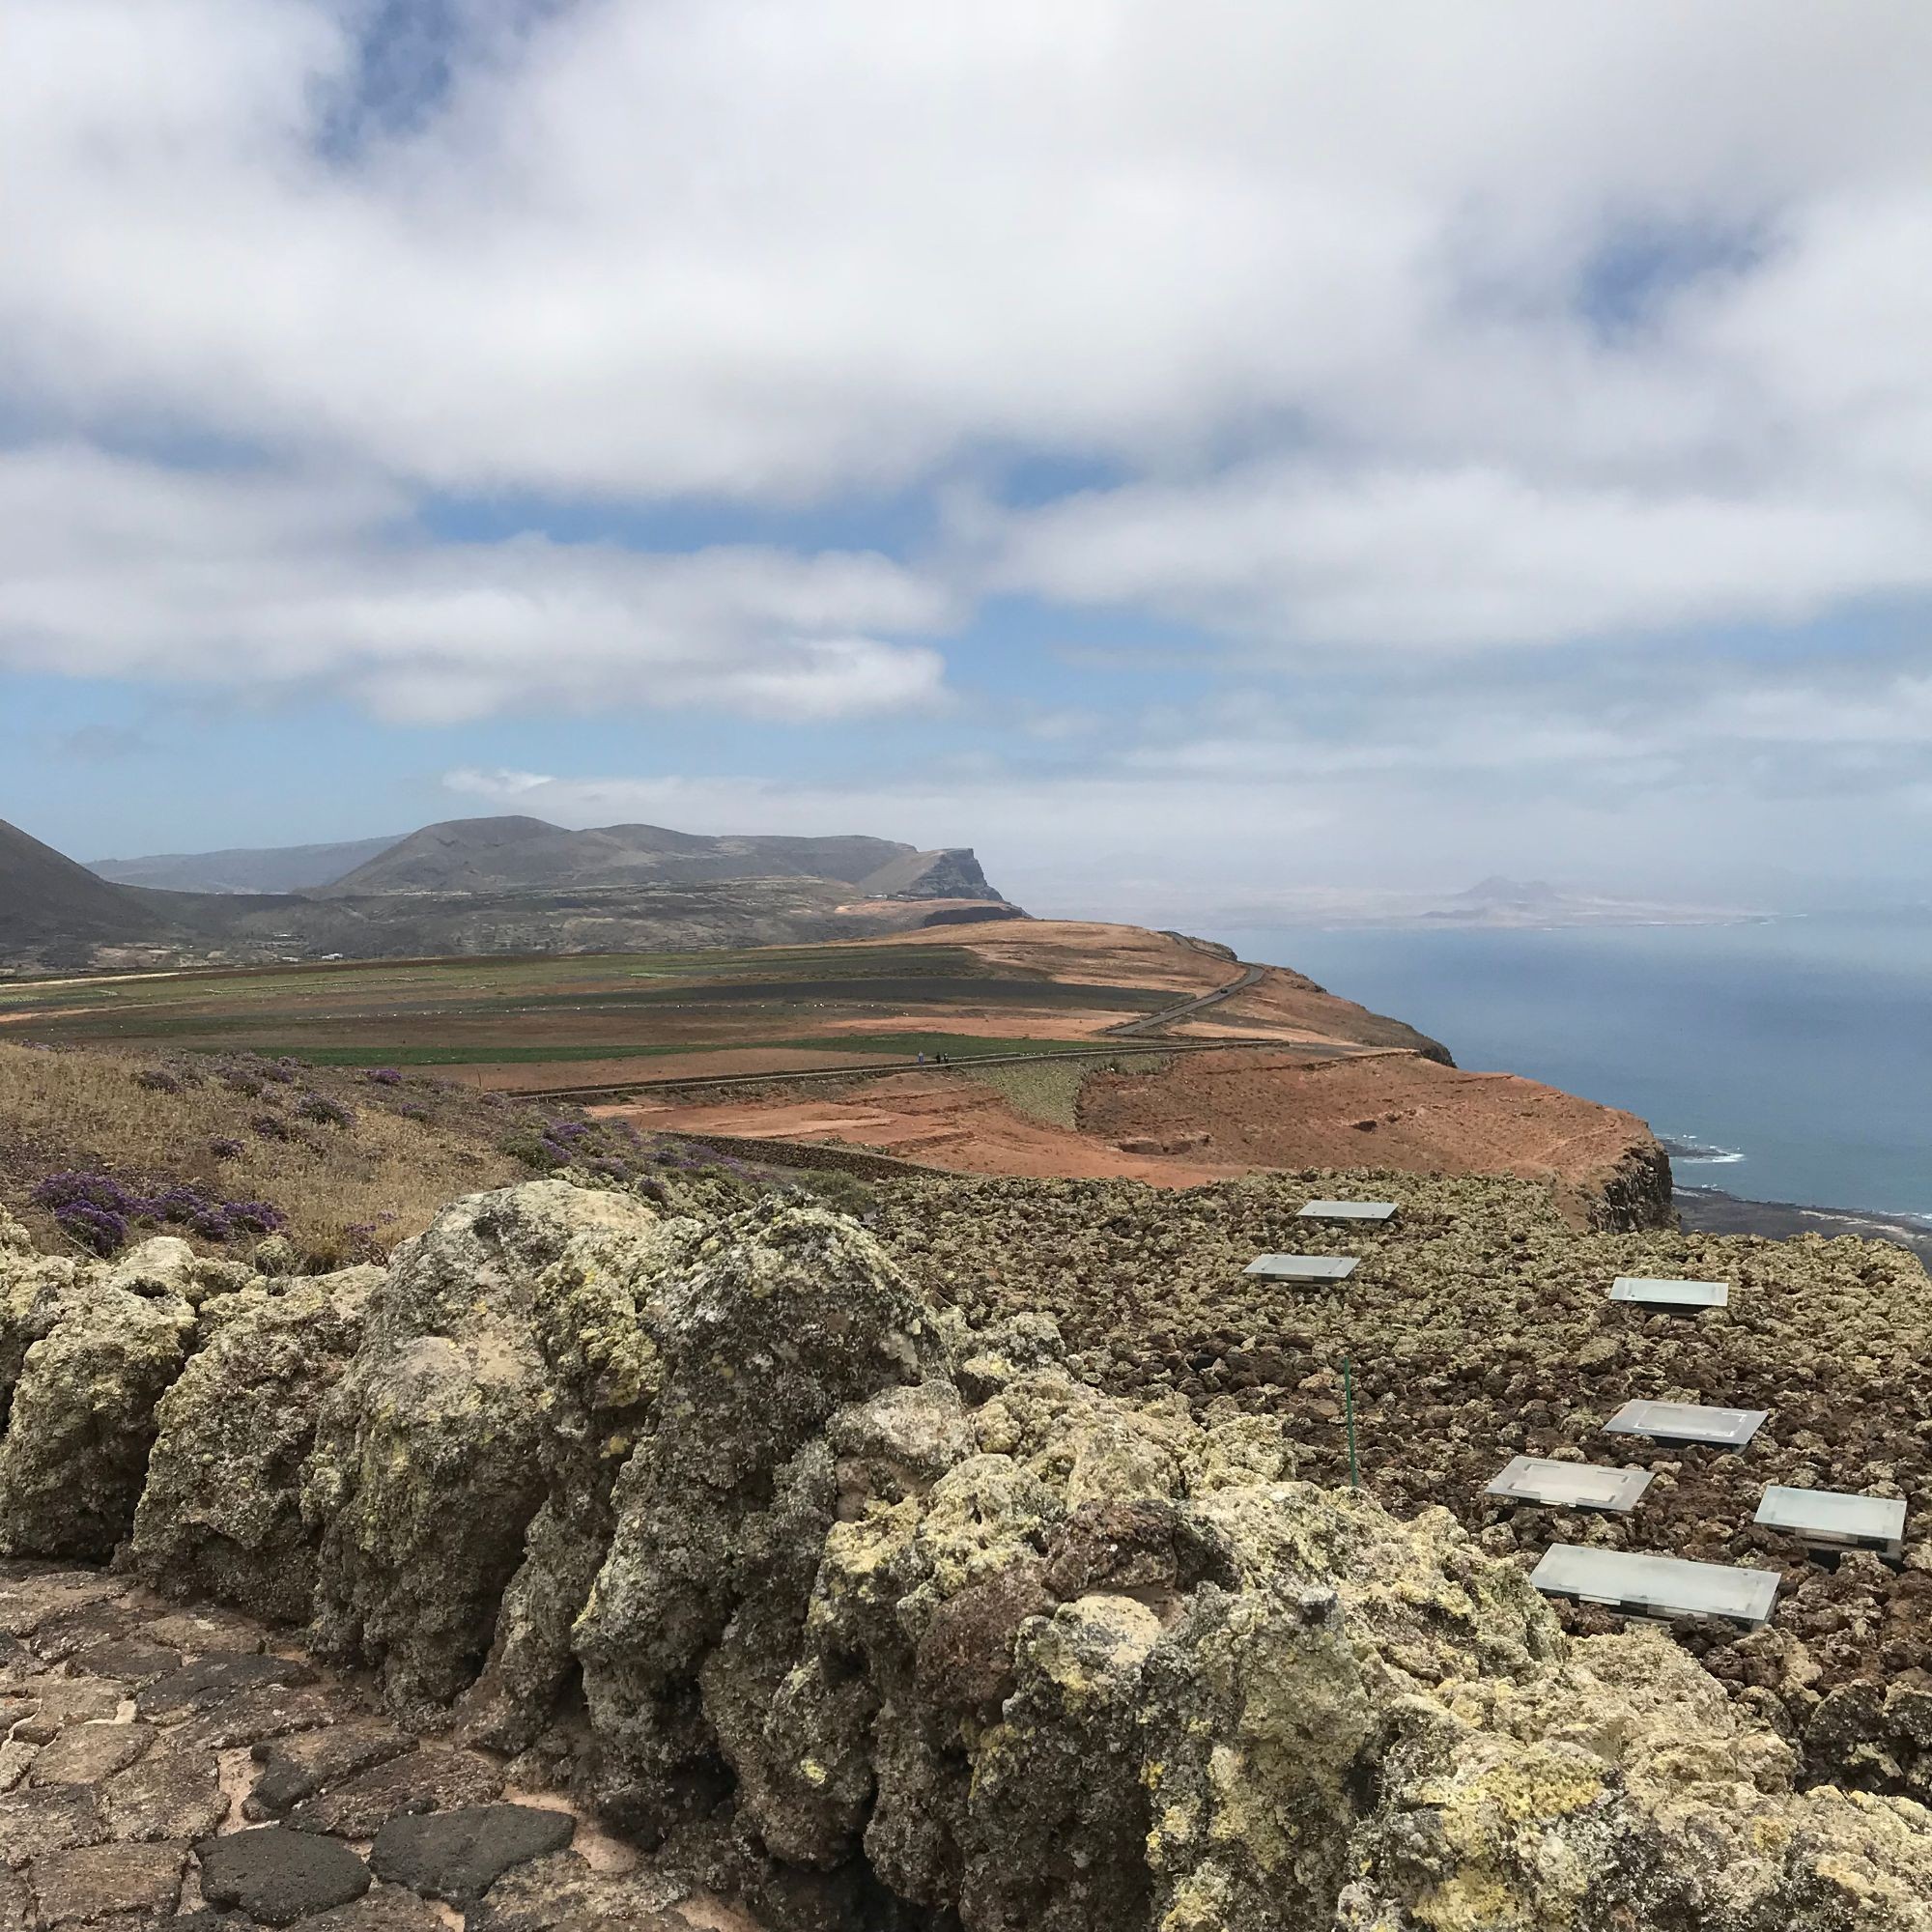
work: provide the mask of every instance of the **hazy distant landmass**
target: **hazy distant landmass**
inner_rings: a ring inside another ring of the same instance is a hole
[[[1232,926],[1302,922],[1364,926],[1454,925],[1497,928],[1634,925],[1718,925],[1751,923],[1771,916],[1761,911],[1737,907],[1712,907],[1571,892],[1543,880],[1518,881],[1492,875],[1463,891],[1446,894],[1364,888],[1301,888],[1285,890],[1225,909],[1223,919]]]
[[[110,859],[88,862],[88,869],[111,883],[173,891],[209,894],[271,894],[299,892],[327,886],[400,843],[404,834],[364,839],[270,848],[237,848],[199,854],[163,854],[124,860]]]

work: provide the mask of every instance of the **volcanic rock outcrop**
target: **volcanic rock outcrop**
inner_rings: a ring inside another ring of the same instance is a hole
[[[968,1927],[970,1932],[1393,1932],[1460,1927],[1827,1932],[1932,1926],[1932,1816],[1911,1800],[1796,1785],[1797,1753],[1660,1633],[1569,1638],[1515,1563],[1492,1559],[1440,1509],[1400,1522],[1367,1498],[1297,1481],[1293,1448],[1269,1417],[1110,1397],[1065,1372],[1052,1322],[1033,1316],[985,1331],[918,1292],[864,1229],[821,1210],[771,1202],[709,1222],[549,1180],[458,1202],[381,1277],[245,1278],[150,1243],[114,1268],[37,1257],[0,1221],[0,1546],[16,1555],[122,1555],[162,1587],[286,1615],[309,1577],[309,1643],[326,1658],[373,1667],[400,1718],[450,1721],[577,1788],[625,1832],[723,1873],[778,1927]],[[73,1474],[58,1502],[44,1474],[56,1457]]]

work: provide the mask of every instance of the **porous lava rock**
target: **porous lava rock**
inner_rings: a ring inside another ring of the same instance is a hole
[[[193,1307],[175,1289],[195,1257],[183,1241],[165,1237],[144,1243],[114,1268],[66,1272],[18,1263],[16,1246],[0,1252],[0,1375],[15,1360],[0,1452],[0,1555],[28,1554],[105,1560],[128,1532],[143,1487],[156,1406],[186,1360],[195,1321]]]
[[[312,1449],[320,1406],[356,1354],[369,1298],[385,1278],[384,1269],[366,1266],[329,1275],[248,1288],[206,1304],[201,1347],[159,1404],[145,1488],[133,1521],[132,1559],[139,1573],[171,1595],[219,1599],[271,1620],[299,1624],[309,1618],[316,1582],[315,1542],[300,1519],[300,1478]]]

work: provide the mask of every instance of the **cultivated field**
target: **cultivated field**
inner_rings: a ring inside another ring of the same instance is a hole
[[[943,1055],[952,1060],[1093,1044],[1112,1027],[1155,1015],[1228,982],[1240,969],[1224,955],[1169,935],[1128,928],[1011,922],[871,942],[712,951],[348,962],[0,982],[0,1037],[97,1047],[247,1052],[332,1066],[438,1066],[475,1086],[538,1088],[716,1073],[858,1067]],[[1180,1031],[1313,1041],[1430,1045],[1404,1028],[1327,996],[1291,973],[1270,973],[1249,995],[1239,1026],[1187,1020]]]
[[[298,1057],[315,1065],[515,1068],[527,1081],[554,1067],[568,1080],[583,1063],[689,1058],[755,1046],[827,1065],[861,1064],[928,1052],[990,1051],[972,1024],[989,1017],[1025,1024],[1002,1028],[998,1045],[1079,1037],[1093,1012],[1107,1021],[1156,1011],[1174,997],[1156,987],[1074,988],[987,964],[958,946],[873,949],[852,946],[709,952],[326,964],[104,980],[18,982],[0,989],[0,1034],[72,1044],[237,1050]]]

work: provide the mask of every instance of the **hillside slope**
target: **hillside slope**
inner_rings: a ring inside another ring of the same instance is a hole
[[[109,883],[10,823],[0,820],[0,952],[83,951],[92,945],[165,938],[178,929],[165,911],[136,895]]]

